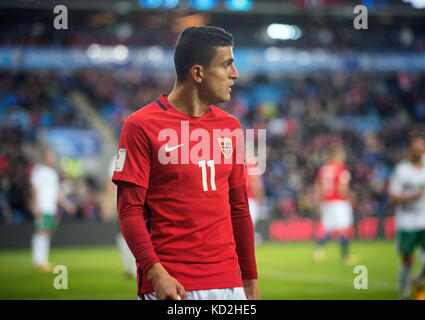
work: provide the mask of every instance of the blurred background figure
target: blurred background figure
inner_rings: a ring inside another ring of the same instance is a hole
[[[319,199],[321,220],[324,229],[324,233],[317,242],[313,255],[314,262],[321,262],[324,258],[324,252],[323,248],[326,242],[330,240],[332,235],[338,236],[341,248],[341,257],[346,264],[351,265],[359,260],[353,255],[349,254],[350,229],[353,227],[353,211],[350,199],[350,191],[349,186],[351,175],[348,169],[345,165],[346,158],[346,154],[343,146],[335,146],[330,151],[329,161],[322,165],[317,175],[316,190]]]
[[[420,300],[425,300],[425,293],[423,289],[423,279],[425,275],[425,195],[425,166],[422,160],[425,150],[425,140],[424,136],[418,133],[413,133],[408,137],[407,150],[407,158],[398,163],[391,179],[390,188],[391,200],[396,205],[395,218],[397,237],[397,247],[402,259],[402,263],[399,272],[399,298],[405,300],[411,298],[411,283],[412,281],[414,292],[414,298]],[[410,276],[413,263],[414,251],[417,246],[420,250],[420,265],[418,273],[411,280]]]
[[[117,225],[116,243],[121,256],[123,269],[123,274],[127,277],[137,278],[137,268],[136,264],[135,259],[126,242],[120,230],[119,226],[119,222],[117,218],[117,186],[113,183],[111,179],[113,174],[117,156],[114,156],[110,164],[109,171],[109,179],[107,180],[103,194],[101,208],[104,220],[114,220]]]
[[[52,151],[46,149],[42,151],[42,161],[34,166],[31,172],[32,200],[32,208],[34,216],[35,226],[35,232],[32,238],[32,257],[33,265],[36,270],[49,272],[53,270],[53,265],[49,262],[50,240],[57,226],[57,220],[56,216],[59,204],[70,214],[76,213],[76,207],[71,201],[66,198],[61,190],[59,176],[54,167],[56,158]]]
[[[247,174],[247,193],[249,208],[253,223],[254,227],[255,244],[260,244],[263,240],[263,236],[259,232],[255,230],[255,227],[259,219],[265,219],[267,212],[267,205],[265,192],[262,178],[260,174],[255,174],[255,170],[259,170],[258,169],[257,165],[252,163],[253,159],[247,158],[246,165],[246,172],[251,172],[252,169],[253,174]]]

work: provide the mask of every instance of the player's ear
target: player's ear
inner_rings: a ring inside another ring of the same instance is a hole
[[[190,70],[190,74],[191,74],[193,80],[198,83],[202,83],[204,75],[204,70],[202,66],[200,65],[193,65]]]

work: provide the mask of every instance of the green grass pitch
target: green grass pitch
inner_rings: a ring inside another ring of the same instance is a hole
[[[317,265],[312,262],[313,243],[265,243],[256,247],[260,291],[262,298],[275,300],[304,299],[397,299],[397,273],[399,262],[393,241],[356,241],[351,244],[351,251],[361,257],[360,263],[368,268],[368,289],[356,290],[353,285],[354,277],[354,267],[344,265],[339,258],[339,248],[337,243],[329,243],[325,250],[327,259]],[[0,299],[136,299],[136,280],[123,277],[119,252],[115,247],[79,247],[77,248],[52,248],[51,253],[51,262],[64,265],[68,268],[68,289],[56,290],[53,285],[56,273],[38,273],[31,268],[30,250],[0,250]]]

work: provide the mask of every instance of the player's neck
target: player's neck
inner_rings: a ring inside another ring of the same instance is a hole
[[[410,161],[413,166],[420,169],[423,167],[422,159],[418,159],[410,158]]]
[[[334,158],[329,161],[332,163],[334,163],[339,165],[343,165],[344,163],[345,162],[338,158]]]
[[[171,93],[167,97],[168,102],[175,108],[182,113],[194,117],[198,117],[204,114],[210,104],[206,101],[204,101],[200,98],[196,89],[192,87],[188,87],[183,84],[176,84]]]

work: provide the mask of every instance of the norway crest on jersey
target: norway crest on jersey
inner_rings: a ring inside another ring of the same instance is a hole
[[[229,159],[232,154],[233,150],[232,145],[232,140],[229,138],[218,138],[218,140],[221,151],[227,160],[228,159]]]

